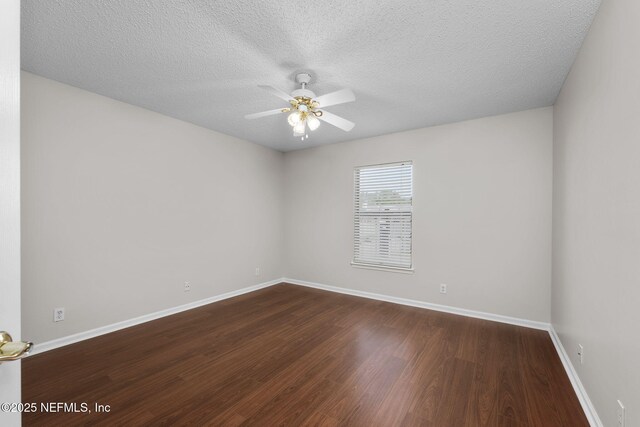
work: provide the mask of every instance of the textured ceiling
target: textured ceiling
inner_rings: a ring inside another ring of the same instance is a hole
[[[22,0],[22,67],[27,71],[283,151],[544,106],[553,104],[601,0],[387,0],[315,1],[97,0]],[[326,109],[357,123],[349,134],[324,123],[303,142],[293,136],[284,114],[250,121],[244,119],[244,114],[282,107],[284,102],[255,86],[262,84],[272,85],[289,92],[296,88],[292,77],[299,71],[310,71],[314,77],[309,87],[318,95],[346,87],[355,91],[357,102]]]

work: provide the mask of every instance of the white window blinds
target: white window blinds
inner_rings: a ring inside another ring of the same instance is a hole
[[[391,268],[412,269],[412,162],[357,167],[354,172],[355,189],[354,194],[354,264]]]

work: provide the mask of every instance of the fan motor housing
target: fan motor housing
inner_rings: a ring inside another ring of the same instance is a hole
[[[310,90],[306,89],[295,89],[290,95],[294,98],[299,97],[315,99],[316,96],[314,92]]]

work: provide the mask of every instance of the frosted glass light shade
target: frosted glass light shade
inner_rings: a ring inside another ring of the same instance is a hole
[[[309,115],[307,119],[308,125],[310,130],[312,131],[316,130],[319,126],[320,124],[320,120],[316,117],[313,115]]]
[[[301,113],[297,111],[295,111],[288,115],[288,122],[291,126],[295,126],[300,123],[301,119]]]
[[[296,124],[293,128],[294,136],[301,136],[305,134],[305,129],[306,125],[305,121],[300,121],[300,122]]]

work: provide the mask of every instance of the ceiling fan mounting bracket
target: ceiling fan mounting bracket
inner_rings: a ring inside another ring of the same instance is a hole
[[[296,75],[295,79],[298,84],[309,84],[309,83],[311,80],[311,75],[307,73],[300,73]]]

